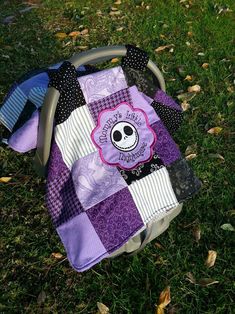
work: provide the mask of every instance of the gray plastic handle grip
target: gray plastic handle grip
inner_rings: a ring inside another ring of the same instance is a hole
[[[44,102],[40,116],[39,128],[38,131],[37,148],[34,160],[35,169],[40,176],[45,176],[46,172],[46,166],[49,158],[50,152],[51,142],[53,130],[53,124],[55,112],[58,100],[60,95],[58,90],[52,87],[51,86],[48,90],[44,100]],[[111,59],[111,58],[125,56],[127,51],[125,46],[111,46],[107,47],[104,47],[92,49],[75,55],[68,60],[77,68],[82,65],[102,62]],[[165,82],[163,76],[161,72],[155,64],[150,60],[146,66],[150,69],[157,79],[162,90],[165,91]]]

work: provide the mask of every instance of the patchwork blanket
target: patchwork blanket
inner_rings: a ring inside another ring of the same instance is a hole
[[[193,195],[200,188],[200,182],[195,176],[180,152],[169,132],[177,129],[181,119],[181,109],[169,96],[158,90],[155,94],[155,100],[139,90],[136,85],[129,87],[121,66],[112,69],[111,82],[107,79],[110,69],[76,79],[75,70],[68,62],[62,65],[61,70],[67,78],[67,87],[63,83],[61,89],[61,75],[55,76],[51,78],[50,84],[60,90],[60,97],[56,112],[54,136],[48,169],[47,188],[47,205],[54,224],[66,249],[69,261],[77,271],[83,271],[89,268],[119,248],[133,236],[143,230],[152,219],[161,219],[180,203]]]

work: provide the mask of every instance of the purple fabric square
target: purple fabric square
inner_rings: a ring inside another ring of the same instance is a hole
[[[128,188],[125,188],[93,207],[87,210],[86,212],[98,235],[107,251],[110,253],[114,251],[120,247],[140,229],[144,226],[143,222],[137,208],[131,195]]]
[[[127,185],[125,181],[122,177],[118,170],[114,167],[104,164],[101,160],[98,152],[95,152],[77,160],[74,164],[72,170],[72,176],[75,188],[76,193],[84,209],[87,209],[93,206],[102,201],[111,195],[126,187]]]
[[[48,175],[47,179],[49,183],[51,181],[53,180],[58,176],[65,170],[69,170],[63,160],[61,152],[56,142],[53,140],[51,149],[49,162],[48,165]]]
[[[181,111],[182,111],[181,107],[169,96],[163,91],[159,89],[156,93],[154,97],[154,100],[167,106],[178,110]]]
[[[127,102],[130,104],[132,104],[131,96],[129,90],[127,89],[123,89],[113,94],[97,101],[92,102],[88,104],[88,107],[90,111],[92,117],[95,123],[96,124],[98,120],[98,116],[101,111],[105,109],[109,109],[114,107],[122,102]]]
[[[108,256],[108,254],[105,248],[99,238],[86,213],[84,212],[57,228],[57,231],[63,243],[66,250],[69,262],[73,266],[75,270],[79,271],[83,271],[90,268],[104,258]]]
[[[75,191],[73,182],[71,174],[69,170],[65,168],[60,174],[57,178],[52,181],[48,181],[47,186],[46,200],[47,206],[53,222],[55,225],[57,227],[62,224],[69,220],[83,211],[81,204],[78,199]]]
[[[9,140],[8,145],[15,151],[23,153],[35,148],[36,148],[37,142],[38,127],[39,117],[39,113],[37,109],[32,115],[30,119],[26,121],[27,122],[15,132],[12,135]]]
[[[165,165],[169,165],[181,157],[181,155],[178,147],[161,121],[159,121],[151,125],[152,129],[155,131],[157,138],[156,143],[154,149]]]

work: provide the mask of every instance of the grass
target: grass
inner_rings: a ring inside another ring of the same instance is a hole
[[[9,184],[1,184],[1,284],[0,313],[97,313],[96,302],[104,302],[113,314],[132,313],[154,313],[159,294],[166,286],[170,284],[172,301],[166,312],[187,314],[234,313],[233,297],[234,287],[233,232],[223,230],[219,227],[225,223],[234,224],[235,184],[235,140],[235,110],[232,68],[234,48],[234,26],[231,12],[219,12],[221,7],[235,9],[232,0],[175,1],[171,0],[147,1],[123,1],[119,6],[108,0],[66,1],[32,0],[27,3],[37,3],[38,7],[20,14],[19,10],[26,7],[25,1],[0,1],[0,100],[2,100],[14,80],[29,70],[40,68],[67,58],[79,51],[79,46],[95,47],[108,45],[129,43],[136,44],[145,49],[164,72],[168,93],[174,97],[180,89],[186,91],[189,85],[199,84],[203,90],[190,103],[191,107],[185,114],[184,123],[176,138],[182,152],[190,145],[197,144],[197,157],[189,162],[203,183],[200,193],[185,204],[183,212],[158,239],[166,249],[157,248],[154,240],[142,253],[130,258],[121,257],[113,260],[105,260],[91,270],[81,274],[75,272],[69,265],[67,260],[57,260],[50,255],[54,252],[65,253],[44,206],[45,182],[35,175],[32,165],[33,152],[22,155],[11,151],[5,147],[0,147],[1,176],[13,176]],[[84,28],[89,28],[89,36],[75,41],[56,39],[55,34],[59,32],[69,32]],[[193,284],[186,280],[186,272],[191,272],[197,278],[212,278],[220,282],[215,285],[204,287]],[[209,249],[217,250],[218,255],[215,266],[208,269],[204,264]],[[194,220],[200,226],[202,235],[199,244],[195,242],[192,231]],[[153,49],[166,44],[174,44],[174,51],[156,54]],[[206,133],[208,129],[215,126],[223,127],[222,132],[217,136]],[[121,14],[113,17],[109,15],[112,6],[119,7]],[[15,16],[10,24],[1,23],[7,16]],[[211,158],[211,154],[222,154],[224,162],[217,158]],[[193,75],[193,82],[184,81],[185,75]],[[210,63],[207,70],[200,66],[205,62]],[[102,16],[97,15],[98,10],[102,10]],[[183,70],[183,74],[178,71],[179,66]],[[122,26],[123,31],[117,31]]]

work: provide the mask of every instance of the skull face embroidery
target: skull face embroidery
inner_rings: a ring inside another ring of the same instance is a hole
[[[125,152],[133,150],[137,145],[139,140],[139,136],[136,129],[133,125],[128,122],[119,122],[112,128],[111,135],[111,141],[114,146],[118,149]]]

